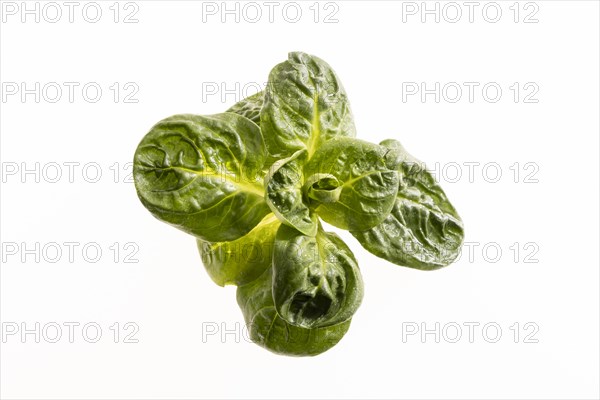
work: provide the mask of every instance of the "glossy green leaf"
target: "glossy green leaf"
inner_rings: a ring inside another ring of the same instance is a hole
[[[272,269],[268,269],[261,277],[246,285],[237,288],[237,301],[242,311],[251,340],[257,344],[275,353],[292,356],[314,356],[326,351],[337,344],[349,329],[351,319],[337,325],[321,328],[307,329],[289,324],[279,316],[275,308],[271,291],[272,285]]]
[[[274,213],[281,221],[307,235],[314,236],[317,231],[318,223],[316,214],[309,208],[307,203],[303,197],[302,187],[303,183],[303,168],[307,158],[307,150],[299,150],[290,157],[279,161],[273,165],[265,178],[266,198],[267,203]]]
[[[324,232],[321,227],[315,237],[307,236],[282,224],[277,233],[273,256],[273,298],[278,314],[290,324],[306,328],[314,328],[335,325],[350,319],[359,307],[363,296],[363,283],[359,268],[352,252],[336,234]]]
[[[242,100],[237,103],[226,111],[229,112],[235,113],[245,117],[251,120],[260,126],[260,112],[263,105],[264,91],[261,91]]]
[[[293,52],[288,55],[288,60],[274,67],[270,73],[260,119],[261,127],[269,153],[277,159],[286,158],[298,150],[306,149],[311,157],[321,143],[339,136],[355,137],[354,122],[345,91],[336,75],[329,65],[319,58],[300,52]]]
[[[264,218],[270,211],[264,200],[264,190],[261,182],[263,165],[266,157],[266,151],[259,127],[248,119],[233,113],[225,113],[209,116],[202,116],[185,114],[172,116],[157,123],[140,143],[134,157],[133,175],[138,196],[147,209],[157,218],[199,238],[213,242],[234,240],[246,234]]]
[[[267,269],[271,266],[275,238],[280,222],[274,214],[269,214],[245,236],[233,241],[213,243],[198,239],[197,244],[206,270],[213,281],[220,286],[231,285],[243,285],[257,278]]]
[[[464,236],[463,224],[458,214],[433,176],[428,172],[423,164],[406,152],[398,141],[388,140],[381,143],[394,151],[396,155],[401,176],[396,200],[391,213],[381,224],[368,230],[351,232],[368,251],[395,264],[425,270],[437,269],[447,265],[456,259],[460,251]]]
[[[388,154],[389,150],[385,147],[356,139],[346,138],[342,138],[325,142],[306,165],[304,173],[306,177],[318,173],[333,176],[337,181],[340,188],[337,202],[325,202],[319,205],[316,211],[323,220],[341,229],[354,230],[365,230],[377,225],[383,221],[394,205],[398,184],[398,171],[389,167]]]

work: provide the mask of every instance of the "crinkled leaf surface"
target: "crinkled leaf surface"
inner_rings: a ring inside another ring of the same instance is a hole
[[[213,281],[220,286],[229,285],[243,285],[257,278],[267,269],[271,267],[275,236],[281,223],[274,214],[269,214],[245,236],[233,241],[213,243],[198,239],[197,244],[206,270]]]
[[[261,182],[263,165],[266,157],[266,151],[259,127],[248,119],[233,113],[225,113],[209,116],[202,116],[186,114],[172,116],[157,123],[140,143],[135,153],[133,171],[137,193],[141,201],[155,217],[199,238],[213,242],[234,240],[246,234],[264,218],[270,211],[264,200],[264,190]]]
[[[286,158],[298,150],[306,149],[311,157],[321,143],[339,136],[355,137],[355,127],[347,96],[341,83],[329,65],[319,58],[300,52],[293,52],[288,55],[288,60],[274,67],[270,73],[260,117],[261,127],[269,153],[276,159]]]
[[[332,176],[338,181],[339,193],[336,202],[324,202],[316,209],[319,216],[327,222],[341,229],[354,230],[365,230],[377,225],[385,219],[394,205],[399,181],[398,170],[389,168],[388,151],[386,147],[351,138],[341,138],[326,142],[317,151],[305,166],[304,174],[309,177],[315,174],[327,174]]]
[[[396,140],[388,140],[381,143],[395,152],[401,174],[397,196],[392,211],[382,223],[368,230],[351,232],[368,251],[395,264],[425,270],[433,270],[450,264],[458,256],[464,237],[463,224],[458,214],[433,176],[425,168],[423,164],[406,152]]]
[[[324,232],[321,227],[315,237],[307,236],[292,228],[282,225],[277,232],[273,257],[273,298],[278,313],[288,323],[306,328],[311,328],[335,325],[350,319],[360,305],[363,295],[363,283],[359,268],[352,252],[336,234]]]
[[[266,201],[270,208],[281,221],[307,235],[312,236],[316,235],[318,223],[316,214],[309,207],[307,201],[305,201],[302,189],[303,183],[303,168],[308,156],[307,150],[299,150],[287,159],[281,160],[274,164],[265,178]]]
[[[261,91],[242,100],[237,103],[226,111],[229,112],[235,113],[245,117],[251,120],[260,126],[260,112],[263,104],[264,92],[265,91]]]
[[[246,285],[237,288],[237,300],[245,319],[250,338],[255,343],[275,353],[292,356],[313,356],[328,350],[339,342],[349,328],[351,319],[337,325],[320,328],[309,329],[296,326],[290,324],[280,317],[275,308],[272,295],[272,269],[268,269],[261,277]]]

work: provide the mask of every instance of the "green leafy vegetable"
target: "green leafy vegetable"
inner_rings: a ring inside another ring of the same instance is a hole
[[[279,315],[290,324],[307,328],[323,327],[340,323],[350,319],[360,305],[363,295],[363,286],[361,274],[353,254],[343,241],[334,233],[327,233],[320,229],[315,237],[307,236],[296,230],[282,225],[276,235],[273,259],[273,299]]]
[[[286,61],[273,67],[265,90],[240,101],[221,114],[206,116],[185,114],[172,116],[157,123],[141,141],[134,155],[134,176],[137,193],[144,206],[156,217],[194,236],[207,272],[216,285],[237,285],[237,299],[253,341],[272,352],[294,356],[312,356],[322,353],[337,344],[346,333],[363,297],[363,282],[357,261],[349,247],[336,234],[324,232],[319,219],[350,232],[368,251],[395,264],[423,270],[436,269],[450,264],[459,254],[464,235],[462,221],[433,176],[394,139],[385,140],[378,145],[355,139],[355,128],[347,97],[340,81],[329,65],[319,58],[300,52],[292,52]]]

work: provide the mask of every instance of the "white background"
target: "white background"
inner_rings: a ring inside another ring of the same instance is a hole
[[[135,1],[134,6],[117,5],[121,12],[115,24],[113,2],[99,2],[103,15],[96,24],[82,18],[83,1],[75,10],[73,23],[68,21],[68,8],[59,2],[63,15],[57,23],[6,13],[0,31],[0,81],[34,88],[36,84],[79,82],[72,104],[65,85],[61,100],[51,103],[55,95],[7,95],[0,104],[2,177],[1,208],[3,259],[1,270],[1,314],[2,326],[0,394],[3,398],[364,398],[599,398],[599,352],[598,165],[599,127],[599,4],[594,1],[536,1],[533,6],[519,3],[519,22],[515,23],[513,1],[498,3],[503,16],[494,24],[482,17],[483,1],[475,10],[471,24],[466,6],[459,2],[463,15],[457,23],[450,7],[437,24],[433,16],[409,15],[412,6],[398,2],[342,1],[321,9],[316,23],[313,2],[301,3],[302,17],[295,24],[284,19],[281,2],[269,23],[266,4],[258,2],[264,16],[256,23],[203,13],[202,2]],[[472,258],[466,249],[458,262],[440,271],[424,272],[396,266],[365,252],[349,233],[340,233],[356,254],[365,280],[365,298],[347,335],[335,348],[314,358],[280,357],[244,340],[234,287],[216,287],[204,271],[192,237],[154,219],[139,202],[126,168],[140,139],[156,121],[175,113],[211,114],[225,110],[259,83],[264,85],[270,69],[297,49],[324,58],[340,76],[352,104],[359,137],[375,142],[393,137],[432,168],[439,162],[439,180],[464,220],[467,242],[474,244]],[[406,82],[426,83],[428,88],[453,82],[478,82],[472,103],[466,89],[457,103],[416,95],[402,100]],[[54,344],[52,329],[36,343],[35,335],[7,334],[11,327],[34,329],[36,321],[42,328],[53,322],[63,326],[62,337]],[[60,244],[64,253],[57,262],[21,252],[36,245]],[[104,91],[96,104],[82,98],[81,86],[95,81]],[[99,342],[87,343],[80,328],[91,321],[103,328]],[[481,87],[493,81],[504,90],[495,104],[482,97]],[[103,250],[99,262],[88,262],[80,252],[85,243],[95,243]],[[440,323],[439,344],[434,334],[406,336],[408,326],[435,330]],[[123,343],[127,321],[138,325],[137,343]],[[137,85],[136,103],[124,103],[127,82]],[[537,85],[536,103],[524,103],[527,82]],[[206,87],[223,84],[235,93],[208,95]],[[237,331],[238,335],[207,335],[207,327]],[[102,177],[92,184],[96,169],[81,170],[88,162],[101,167]],[[494,344],[495,330],[481,331],[487,323],[502,328],[502,336]],[[34,173],[21,176],[23,166],[31,169],[40,162],[39,184]],[[64,242],[79,242],[71,263]],[[69,182],[66,162],[77,162],[73,182]],[[69,343],[67,322],[77,322],[73,343]],[[455,324],[462,326],[462,338],[452,344]],[[56,171],[51,163],[62,165],[62,178],[52,184]],[[116,104],[110,87],[117,81],[121,89]],[[466,323],[478,323],[471,344]],[[517,82],[521,89],[516,104],[510,86]],[[124,16],[135,10],[136,23],[123,23]],[[534,11],[538,23],[523,23],[524,17]],[[470,180],[465,163],[478,163]],[[334,10],[337,22],[325,23],[323,18]],[[123,262],[136,245],[135,263]],[[120,338],[114,343],[114,322],[120,323]],[[503,176],[494,182],[498,166]]]

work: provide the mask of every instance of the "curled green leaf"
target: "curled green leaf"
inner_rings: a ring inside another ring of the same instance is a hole
[[[238,287],[237,292],[237,301],[242,311],[251,340],[257,344],[275,353],[290,356],[313,356],[325,352],[338,343],[349,329],[351,319],[337,325],[320,328],[309,329],[289,324],[278,314],[274,304],[271,291],[272,285],[272,269],[268,269],[262,276],[248,284]]]
[[[276,235],[273,259],[273,298],[278,314],[290,324],[306,328],[314,328],[335,325],[350,319],[359,307],[363,296],[363,283],[359,268],[352,252],[336,234],[325,232],[320,228],[315,237],[307,236],[282,224]]]
[[[342,185],[336,177],[330,174],[317,173],[306,179],[304,185],[303,190],[306,194],[307,197],[320,203],[333,203],[339,200],[342,188]]]
[[[435,179],[422,163],[413,157],[395,140],[388,140],[381,143],[393,151],[401,176],[393,210],[382,223],[368,230],[351,232],[368,251],[395,264],[423,270],[433,270],[446,266],[455,260],[459,253],[464,237],[463,224],[458,214]]]
[[[139,144],[134,157],[133,173],[138,196],[147,209],[157,218],[199,238],[213,242],[234,240],[246,234],[270,212],[264,200],[264,190],[261,182],[263,165],[266,158],[266,151],[259,127],[247,118],[231,113],[224,113],[210,116],[202,116],[186,114],[169,117],[157,123]]]

